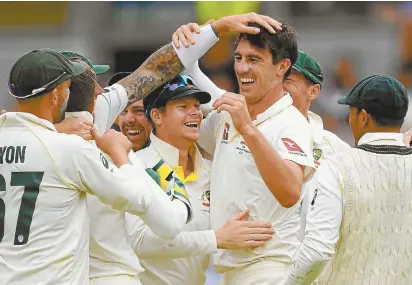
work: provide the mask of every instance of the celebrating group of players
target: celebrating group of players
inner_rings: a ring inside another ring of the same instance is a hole
[[[181,26],[172,36],[172,43],[157,50],[135,72],[115,74],[105,89],[99,86],[95,77],[108,70],[108,66],[94,64],[86,57],[77,53],[40,49],[24,54],[12,67],[8,81],[9,93],[17,100],[18,112],[6,112],[0,116],[0,284],[57,284],[78,285],[89,284],[197,285],[204,284],[211,255],[215,270],[223,275],[223,285],[320,284],[412,284],[412,178],[412,153],[407,136],[399,132],[408,108],[408,95],[402,84],[388,76],[374,75],[361,80],[339,103],[351,106],[349,120],[357,148],[352,148],[333,134],[323,129],[322,118],[309,111],[310,103],[318,97],[323,83],[321,67],[313,57],[298,49],[297,36],[292,27],[266,16],[252,13],[225,17],[200,27],[193,23]],[[199,69],[197,60],[226,33],[239,34],[234,55],[234,66],[241,94],[230,93],[217,87]],[[201,150],[212,157],[212,161],[202,158]]]

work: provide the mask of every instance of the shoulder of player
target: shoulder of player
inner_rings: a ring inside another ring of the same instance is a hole
[[[153,166],[159,161],[160,157],[154,148],[149,145],[149,146],[136,152],[135,151],[135,156],[141,161],[142,161],[145,166],[147,167],[151,167]]]
[[[329,131],[325,130],[323,132],[324,141],[325,139],[327,144],[328,143],[334,151],[335,153],[339,153],[350,150],[351,149],[350,145],[345,142],[341,139],[335,134]]]
[[[93,142],[91,141],[87,141],[80,137],[80,136],[72,134],[65,134],[59,133],[59,146],[62,150],[71,152],[71,154],[75,154],[79,152],[81,153],[82,151],[87,150],[96,150],[97,148]]]

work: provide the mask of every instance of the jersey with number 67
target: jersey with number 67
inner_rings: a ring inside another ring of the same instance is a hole
[[[58,134],[51,123],[28,113],[8,113],[0,116],[0,284],[15,285],[27,284],[44,285],[79,285],[88,284],[89,256],[89,221],[86,203],[86,193],[94,194],[103,202],[109,204],[115,209],[138,215],[146,213],[150,207],[150,196],[136,191],[136,185],[142,185],[143,182],[134,180],[135,168],[131,165],[124,165],[118,169],[106,159],[95,146],[74,135]]]

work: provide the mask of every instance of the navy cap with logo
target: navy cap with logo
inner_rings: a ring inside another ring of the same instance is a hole
[[[337,100],[339,104],[344,104],[360,108],[377,117],[396,120],[400,120],[404,119],[407,113],[409,103],[407,90],[400,82],[392,77],[385,75],[372,75],[361,80],[353,87],[349,94]]]
[[[56,51],[49,49],[38,49],[25,54],[17,60],[11,69],[9,76],[8,83],[9,92],[14,98],[23,99],[29,98],[47,93],[51,91],[59,85],[75,76],[84,72],[86,68],[82,63],[73,63]]]
[[[150,113],[153,108],[161,107],[166,105],[169,100],[192,96],[198,99],[201,105],[207,103],[211,101],[211,97],[209,93],[201,90],[196,87],[196,83],[194,81],[190,76],[186,75],[179,75],[167,83],[167,84],[156,89],[143,99],[143,103],[145,111],[145,116],[150,119]]]

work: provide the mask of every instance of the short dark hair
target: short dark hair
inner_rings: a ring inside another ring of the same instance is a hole
[[[369,113],[366,109],[365,111],[369,114],[370,114],[372,118],[375,122],[378,127],[400,127],[403,125],[404,121],[404,119],[391,119],[387,118],[379,117],[371,113]],[[362,108],[356,107],[357,109],[357,116],[362,110]]]
[[[95,81],[96,75],[88,67],[85,72],[79,75],[73,77],[70,88],[70,94],[67,107],[67,112],[71,112],[88,111],[93,102],[95,98]]]
[[[248,26],[256,27],[260,29],[260,33],[256,35],[246,34],[240,34],[236,43],[237,46],[240,40],[246,40],[256,47],[262,49],[268,47],[272,55],[273,64],[277,63],[281,60],[288,58],[291,62],[291,66],[285,74],[283,79],[286,79],[290,74],[293,64],[297,61],[298,57],[298,52],[297,35],[293,27],[283,22],[282,23],[282,30],[278,31],[274,28],[276,30],[276,34],[270,34],[266,29],[259,25],[255,24],[251,24]]]

